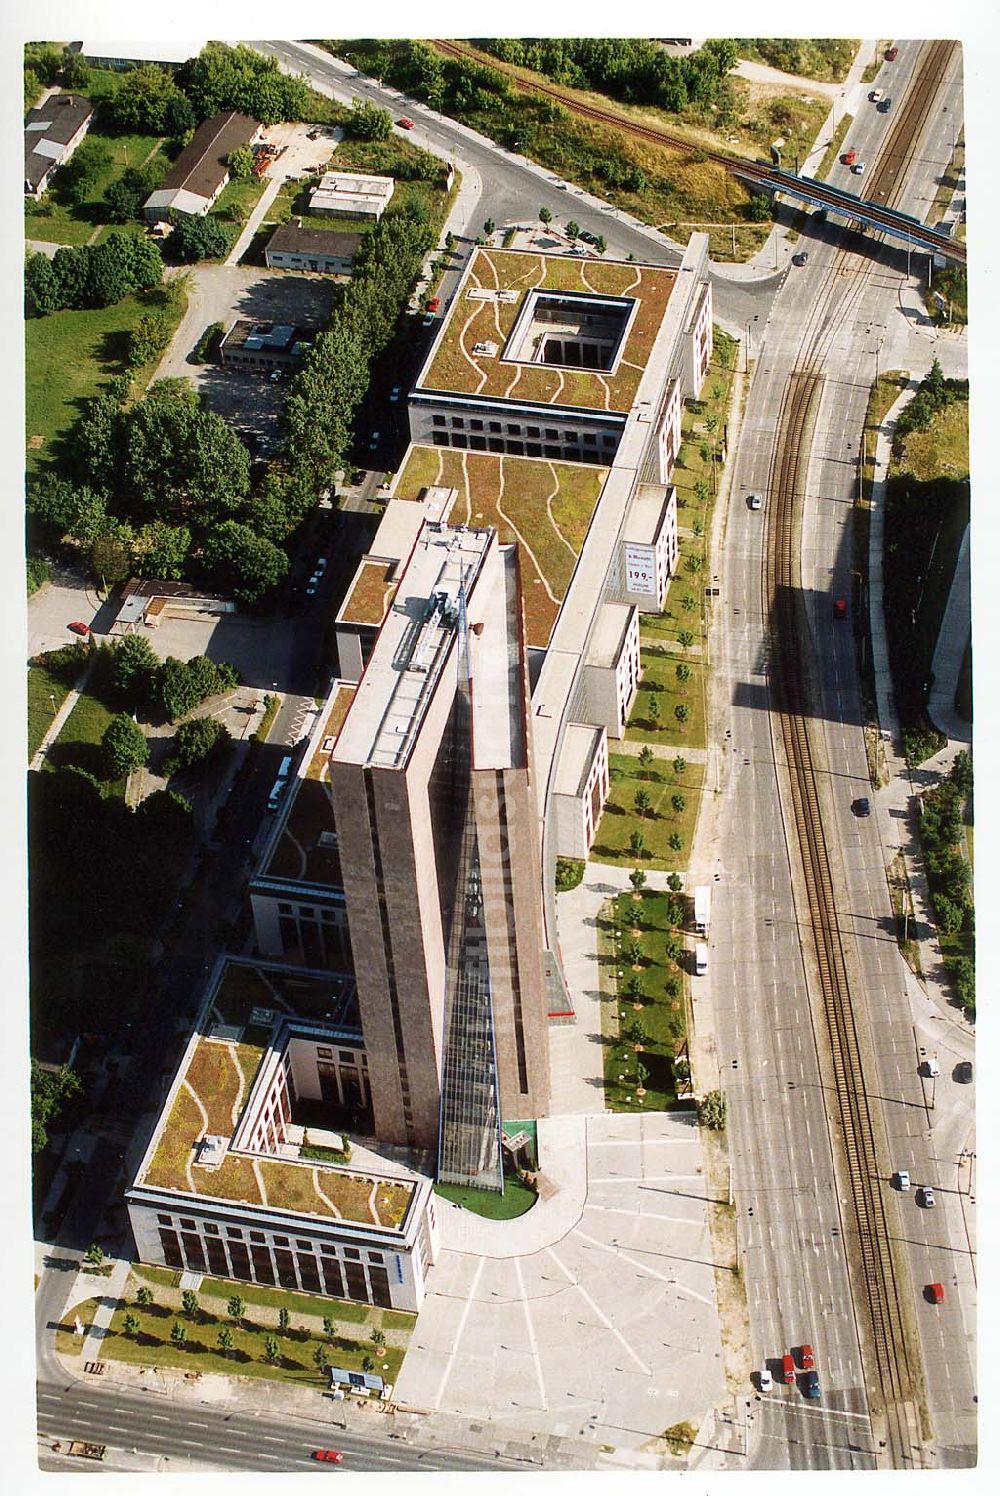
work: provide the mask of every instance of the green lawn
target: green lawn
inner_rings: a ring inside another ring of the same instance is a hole
[[[330,1299],[320,1295],[313,1295],[259,1285],[204,1277],[198,1291],[199,1297],[227,1300],[237,1292],[253,1310],[257,1307],[276,1311],[285,1308],[292,1317],[303,1316],[319,1328],[324,1317],[364,1326],[366,1333],[374,1328],[404,1332],[413,1331],[417,1316],[405,1312],[377,1308],[363,1303]],[[180,1272],[139,1262],[132,1267],[133,1278],[169,1291],[159,1296],[169,1307],[180,1308]]]
[[[686,1033],[682,964],[671,959],[667,952],[668,938],[679,939],[669,920],[669,895],[645,890],[638,900],[630,893],[619,894],[606,906],[599,920],[599,954],[608,979],[601,985],[610,998],[602,1004],[602,1032],[605,1042],[605,1105],[615,1111],[664,1110],[677,1100],[671,1060],[681,1049]],[[634,964],[628,959],[628,944],[634,939],[640,946],[639,961]],[[627,982],[634,975],[641,981],[641,996],[628,994]],[[644,1097],[636,1094],[640,1079],[636,1066],[641,1063],[646,1071]],[[634,924],[636,910],[640,911],[641,925]],[[642,1028],[637,1038],[636,1023]]]
[[[59,454],[59,442],[81,414],[84,401],[96,393],[102,381],[125,372],[128,349],[128,335],[140,317],[156,311],[166,318],[172,335],[184,312],[185,296],[169,301],[160,287],[136,296],[130,296],[107,308],[91,310],[65,310],[46,317],[28,319],[25,324],[25,379],[27,462],[29,469]],[[137,393],[145,388],[159,361],[159,357],[134,373]]]
[[[535,1191],[524,1185],[516,1178],[507,1177],[504,1181],[504,1195],[491,1191],[439,1183],[435,1185],[435,1193],[455,1204],[487,1219],[512,1219],[524,1214],[535,1204],[537,1197]]]
[[[704,770],[702,763],[687,763],[681,776],[674,773],[671,751],[664,757],[658,756],[649,770],[643,770],[634,755],[612,753],[608,759],[611,778],[610,792],[590,855],[593,860],[660,870],[679,870],[687,865],[701,798]],[[650,795],[650,810],[641,816],[635,809],[635,795],[640,789]],[[646,840],[639,858],[629,848],[630,835],[639,828]],[[683,838],[680,852],[670,850],[667,838],[676,831]],[[678,814],[671,804],[671,796],[680,793],[685,800],[684,808]]]
[[[245,223],[262,195],[268,183],[266,178],[254,178],[248,181],[230,180],[224,188],[212,210],[212,215],[223,218],[230,223],[229,210],[237,206],[243,214],[241,222]]]
[[[29,763],[38,749],[59,708],[69,693],[70,686],[42,666],[31,666],[28,671],[27,690],[27,730]]]
[[[642,651],[642,680],[626,730],[626,739],[673,747],[680,753],[686,747],[705,748],[704,663],[697,658],[686,658],[682,651],[663,653],[647,649]],[[676,718],[675,709],[683,704],[690,714],[683,724]],[[690,672],[687,680],[679,680],[677,668]],[[659,718],[655,719],[651,714],[654,697],[659,711]]]
[[[105,705],[89,692],[83,692],[46,755],[45,769],[53,770],[72,765],[95,775],[102,784],[104,796],[124,796],[126,779],[103,781],[103,759],[100,746],[102,735],[114,715]]]
[[[853,121],[854,116],[846,112],[838,122],[833,138],[827,147],[820,164],[815,174],[817,180],[825,180],[831,167],[841,152],[846,135]]]

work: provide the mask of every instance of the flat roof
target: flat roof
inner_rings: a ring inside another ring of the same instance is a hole
[[[553,793],[579,798],[585,787],[587,778],[605,732],[605,727],[570,722],[565,731]]]
[[[244,348],[248,351],[266,350],[294,352],[297,345],[305,341],[309,341],[316,335],[312,331],[291,325],[242,318],[236,320],[226,333],[223,340],[228,348]]]
[[[330,754],[355,693],[355,684],[335,680],[313,730],[309,749],[300,761],[296,774],[289,786],[272,830],[264,846],[255,877],[276,879],[327,889],[342,889],[341,867],[332,803],[328,787]]]
[[[360,1044],[361,1036],[353,978],[227,958],[179,1066],[170,1097],[132,1188],[163,1189],[267,1208],[397,1230],[405,1218],[417,1181],[372,1173],[243,1149],[232,1151],[228,1145],[239,1128],[261,1064],[283,1019],[326,1024],[333,1042]],[[225,1140],[218,1168],[199,1165],[199,1143],[208,1136]]]
[[[673,489],[672,485],[648,484],[641,483],[633,500],[626,521],[625,540],[640,543],[653,544],[658,537]]]
[[[473,769],[498,769],[524,766],[526,751],[524,720],[527,696],[521,642],[521,606],[518,584],[516,547],[494,547],[486,564],[493,574],[485,578],[477,593],[479,617],[472,630],[470,649],[472,684]]]
[[[360,563],[347,596],[337,616],[337,622],[377,626],[383,621],[395,592],[393,577],[397,563],[396,559],[390,560],[366,558]]]
[[[620,658],[631,617],[635,609],[634,605],[614,602],[606,602],[601,605],[587,655],[587,663],[595,666],[616,667]]]
[[[469,396],[622,413],[632,407],[677,277],[676,269],[575,257],[479,248],[474,254],[458,288],[414,391],[444,391]],[[587,296],[625,298],[635,303],[613,373],[505,360],[504,350],[532,290]],[[476,352],[477,345],[482,351],[492,345],[496,353]]]
[[[456,490],[448,512],[452,522],[495,526],[502,544],[518,541],[527,643],[533,647],[546,647],[610,469],[596,465],[456,450],[414,444],[407,451],[393,486],[396,500],[414,500],[442,488]],[[380,531],[376,539],[379,554],[386,554]]]
[[[338,761],[403,768],[425,714],[456,641],[460,587],[463,583],[467,602],[472,597],[495,531],[424,523],[401,578],[393,603],[381,629],[332,756]]]

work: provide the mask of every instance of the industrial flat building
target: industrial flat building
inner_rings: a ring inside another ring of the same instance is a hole
[[[394,193],[394,180],[389,177],[330,171],[324,174],[319,183],[310,191],[309,212],[329,217],[346,217],[370,219],[374,221],[380,219]]]

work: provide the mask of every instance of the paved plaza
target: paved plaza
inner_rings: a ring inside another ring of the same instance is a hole
[[[498,1439],[545,1437],[591,1438],[598,1447],[640,1449],[679,1421],[700,1424],[708,1408],[726,1399],[700,1141],[692,1113],[549,1118],[538,1123],[542,1174],[554,1191],[514,1223],[483,1220],[438,1199],[443,1246],[393,1400],[404,1406],[489,1421]]]

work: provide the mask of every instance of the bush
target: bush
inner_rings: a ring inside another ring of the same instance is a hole
[[[169,772],[174,773],[201,763],[227,746],[230,740],[230,733],[223,723],[212,717],[204,717],[180,724],[174,739],[174,750],[168,761]]]
[[[195,216],[171,214],[174,225],[169,242],[172,255],[182,262],[188,263],[206,259],[223,259],[229,252],[234,237],[220,218],[211,215]]]
[[[49,579],[51,572],[51,566],[47,559],[38,555],[29,555],[26,560],[26,583],[28,596],[33,595]]]
[[[117,778],[130,773],[149,761],[149,745],[141,729],[128,713],[119,713],[112,718],[102,737],[101,746],[105,761],[108,778]]]
[[[557,892],[569,891],[577,887],[582,881],[585,872],[586,864],[583,859],[557,857],[555,883]]]
[[[207,327],[199,339],[192,353],[192,361],[199,363],[205,363],[213,360],[216,353],[218,344],[225,330],[223,322],[215,322]]]

